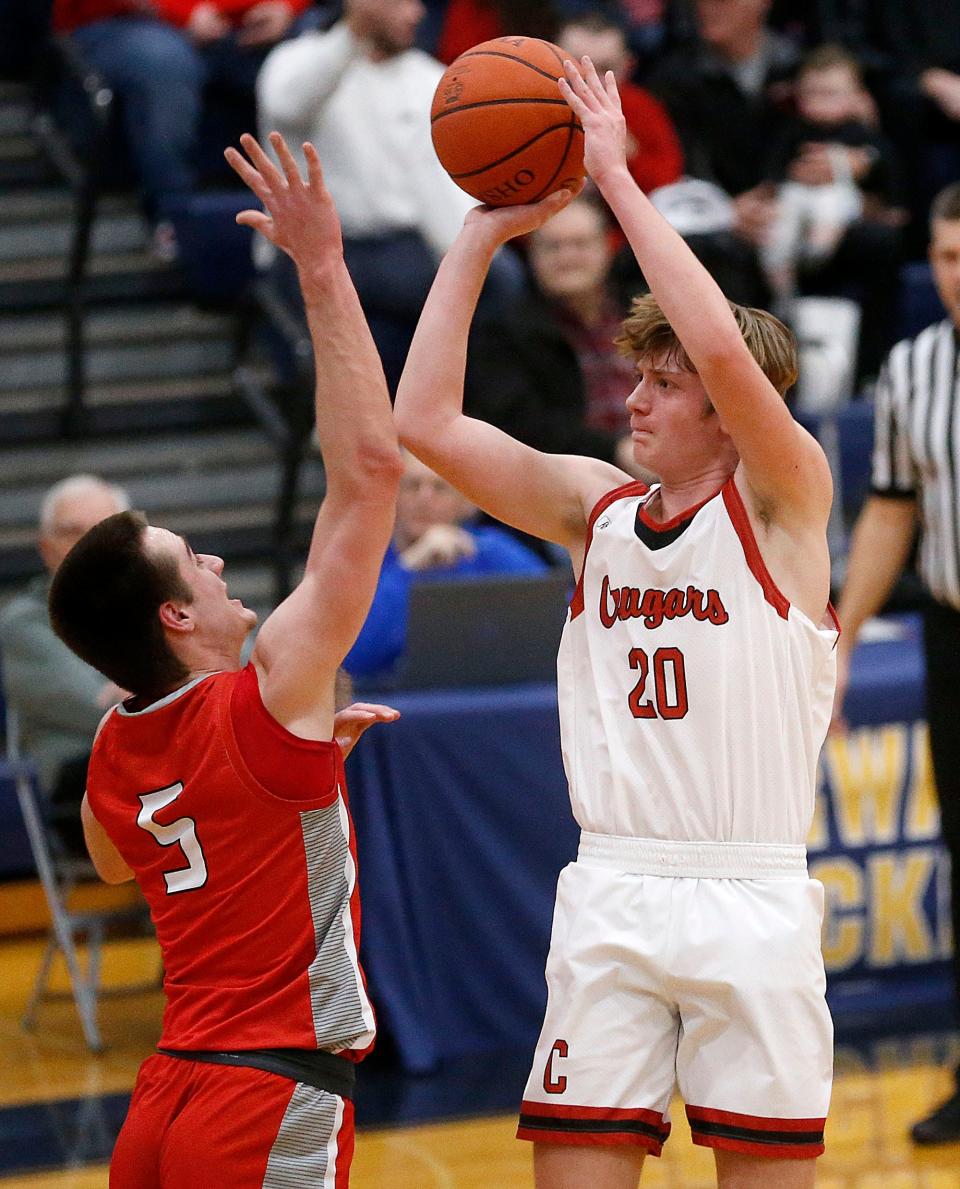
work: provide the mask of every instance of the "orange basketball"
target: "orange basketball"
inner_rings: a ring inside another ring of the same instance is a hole
[[[463,53],[448,67],[437,87],[431,109],[432,139],[438,158],[453,180],[472,197],[490,205],[510,205],[537,201],[584,176],[582,127],[558,91],[557,80],[563,73],[562,61],[568,56],[558,46],[538,38],[503,37],[484,42]]]

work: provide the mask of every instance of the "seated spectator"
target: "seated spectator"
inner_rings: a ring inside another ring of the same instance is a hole
[[[502,526],[469,523],[472,508],[452,486],[405,451],[405,467],[398,494],[395,532],[384,560],[370,612],[354,646],[344,660],[344,667],[355,679],[386,673],[404,653],[409,592],[415,581],[438,581],[484,575],[537,573],[547,568],[544,562]]]
[[[450,0],[441,30],[437,52],[441,61],[448,64],[465,51],[482,42],[506,35],[519,35],[540,37],[549,40],[555,40],[556,14],[551,0]]]
[[[614,275],[615,246],[606,209],[598,198],[585,191],[528,239],[528,260],[532,281],[529,290],[491,317],[478,320],[472,332],[466,378],[466,403],[469,414],[487,421],[538,450],[557,453],[581,453],[613,462],[633,474],[635,470],[624,400],[635,383],[632,364],[613,345],[629,306],[629,299],[642,283],[635,273],[624,283]]]
[[[106,709],[126,694],[79,659],[54,635],[47,614],[47,593],[51,577],[74,544],[96,523],[130,506],[126,493],[91,475],[75,475],[54,485],[45,495],[41,509],[38,546],[46,571],[0,612],[0,649],[6,698],[18,714],[22,748],[38,765],[42,792],[49,797],[52,823],[68,854],[86,855],[80,819],[80,804],[85,790],[87,762],[96,728]]]
[[[416,322],[439,262],[475,201],[457,187],[439,164],[431,141],[429,115],[434,91],[443,72],[441,64],[413,44],[426,10],[420,0],[346,0],[343,19],[326,32],[308,33],[275,49],[266,60],[258,85],[259,121],[263,135],[278,129],[292,147],[309,139],[318,149],[327,185],[338,207],[344,234],[344,256],[379,350],[391,390],[395,390]],[[278,286],[292,308],[299,308],[299,287],[287,256],[274,256],[271,266]],[[506,252],[498,254],[491,290],[513,291],[521,284],[517,258]]]
[[[155,229],[154,249],[159,258],[172,259],[177,253],[169,214],[193,191],[197,180],[198,139],[205,95],[216,94],[227,104],[238,104],[245,124],[252,117],[256,76],[269,48],[296,29],[296,20],[310,6],[311,0],[54,0],[53,17],[55,31],[71,36],[90,65],[100,73],[119,98],[126,144],[141,189],[145,213]]]
[[[609,69],[616,76],[628,137],[628,168],[639,186],[647,193],[656,188],[676,181],[683,174],[683,155],[676,131],[666,110],[648,91],[629,80],[636,64],[628,46],[623,27],[612,20],[600,9],[591,9],[560,23],[557,42],[576,60],[588,54],[602,78]]]
[[[913,251],[919,256],[924,252],[928,213],[934,194],[960,177],[960,6],[951,1],[932,4],[929,0],[886,0],[864,6],[870,17],[865,29],[873,50],[880,52],[887,68],[880,80],[879,95],[885,125],[904,164],[904,174],[913,221],[910,230]]]
[[[898,226],[907,215],[897,207],[898,193],[892,148],[877,127],[875,106],[863,83],[857,60],[838,46],[821,46],[805,59],[796,78],[797,116],[785,124],[771,151],[767,175],[777,185],[776,211],[762,255],[774,295],[782,300],[799,292],[818,295],[842,293],[854,297],[863,306],[860,374],[875,375],[891,341],[900,255]]]
[[[717,184],[733,199],[734,225],[732,233],[689,243],[731,299],[745,304],[765,306],[769,299],[757,253],[767,234],[774,209],[772,187],[765,181],[764,168],[770,143],[779,133],[787,114],[799,54],[795,45],[768,25],[770,0],[695,0],[694,9],[697,40],[672,51],[651,71],[646,84],[667,108],[680,137],[688,176]]]

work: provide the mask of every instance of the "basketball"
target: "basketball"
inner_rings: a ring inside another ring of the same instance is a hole
[[[462,54],[448,67],[437,87],[431,109],[432,140],[440,163],[458,186],[482,203],[499,206],[534,202],[584,177],[582,127],[556,87],[567,55],[557,45],[532,37],[510,36],[483,42]]]

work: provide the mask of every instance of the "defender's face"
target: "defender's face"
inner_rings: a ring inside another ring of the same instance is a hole
[[[956,327],[960,330],[960,220],[944,220],[938,219],[933,222],[929,255],[935,285],[947,312]]]
[[[705,388],[696,374],[682,370],[670,360],[637,363],[637,383],[626,402],[635,461],[665,480],[685,477],[687,472],[714,461],[718,455],[723,436],[716,413],[709,404]]]
[[[226,584],[222,577],[224,561],[215,555],[195,553],[186,539],[165,529],[149,526],[146,531],[146,549],[153,553],[163,553],[173,558],[177,565],[181,578],[191,593],[190,611],[197,624],[197,630],[207,637],[226,640],[237,640],[241,643],[257,621],[256,613],[242,604],[241,600],[229,598]]]

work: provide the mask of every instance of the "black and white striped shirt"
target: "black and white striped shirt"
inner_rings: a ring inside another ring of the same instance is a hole
[[[948,319],[926,328],[916,338],[900,341],[890,352],[879,379],[875,399],[875,431],[871,490],[885,497],[917,497],[922,527],[919,560],[920,574],[935,598],[960,610],[960,369],[960,333]]]

